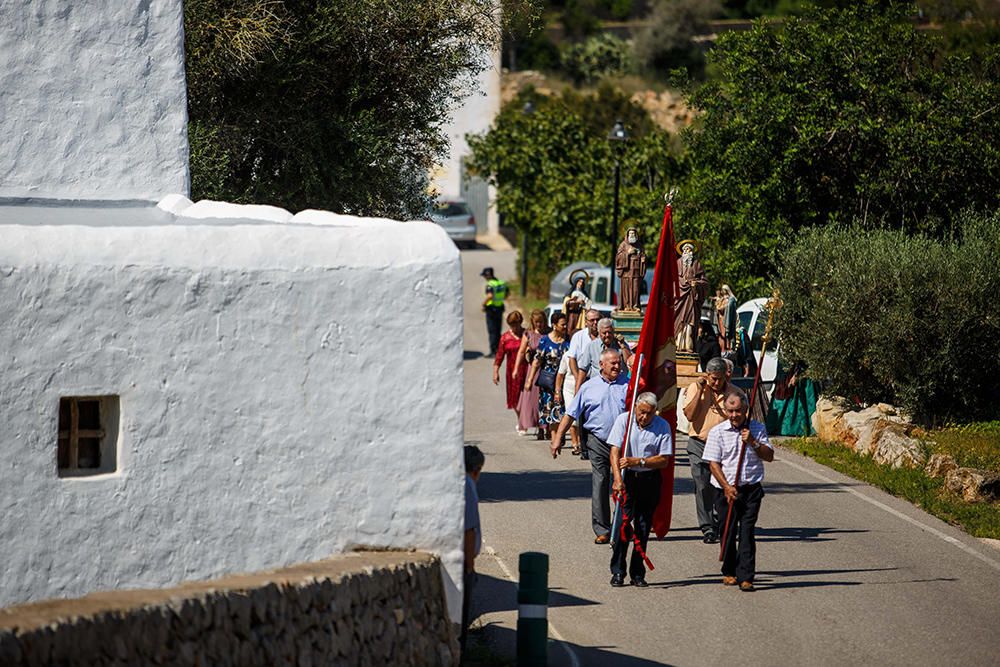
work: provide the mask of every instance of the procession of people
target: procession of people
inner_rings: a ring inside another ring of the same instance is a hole
[[[739,328],[733,291],[725,285],[709,300],[707,276],[696,256],[697,241],[683,240],[671,249],[666,277],[654,277],[654,288],[676,294],[672,307],[658,313],[646,312],[644,318],[658,320],[667,333],[655,333],[656,323],[643,323],[643,335],[659,340],[631,343],[615,331],[615,320],[590,307],[587,275],[574,272],[561,310],[554,311],[547,322],[540,310],[531,312],[530,327],[524,327],[522,313],[515,311],[506,316],[510,330],[498,338],[493,374],[494,384],[500,384],[500,367],[506,362],[506,405],[517,414],[517,434],[526,435],[532,428],[538,439],[547,441],[553,459],[569,444],[573,454],[591,462],[591,523],[594,543],[612,546],[609,566],[611,587],[646,587],[647,550],[657,514],[666,502],[666,525],[656,529],[658,536],[668,530],[674,466],[680,444],[687,454],[698,526],[705,544],[720,544],[721,584],[752,592],[757,561],[754,534],[763,496],[764,464],[774,459],[764,420],[751,418],[751,404],[766,393],[748,394],[732,383],[733,374],[756,373],[758,364],[739,357],[740,368],[732,361],[745,333]],[[647,261],[637,230],[630,228],[618,249],[615,270],[620,279],[622,307],[614,312],[643,315],[638,296]],[[695,380],[679,388],[675,359],[661,359],[666,351],[691,356],[700,372]],[[485,308],[495,301],[498,280],[488,271]],[[683,444],[675,439],[677,413],[688,422]],[[710,315],[701,316],[706,299],[711,302]]]

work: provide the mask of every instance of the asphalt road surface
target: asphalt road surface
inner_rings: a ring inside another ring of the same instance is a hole
[[[462,253],[465,288],[465,438],[485,451],[486,463],[479,485],[484,542],[474,606],[480,634],[499,655],[515,655],[517,562],[522,551],[541,551],[550,555],[549,660],[552,665],[840,665],[854,663],[888,665],[1000,665],[1000,551],[889,495],[778,447],[775,462],[766,465],[765,496],[757,529],[757,592],[746,593],[721,585],[717,545],[704,545],[698,530],[683,438],[678,449],[672,529],[663,541],[650,540],[649,554],[656,568],[647,574],[648,589],[609,587],[610,547],[594,545],[590,521],[590,467],[567,451],[553,461],[545,443],[515,434],[515,414],[505,409],[503,375],[500,386],[493,386],[482,303],[482,266],[492,265],[500,278],[514,278],[514,253],[479,250]]]

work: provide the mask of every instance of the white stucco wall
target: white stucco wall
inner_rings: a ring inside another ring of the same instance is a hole
[[[437,225],[354,219],[313,211],[285,223],[182,218],[155,208],[72,209],[0,206],[0,338],[5,342],[0,367],[0,535],[0,605],[103,589],[154,586],[317,559],[360,545],[422,548],[442,554],[452,581],[448,587],[453,615],[460,607],[462,511],[462,394],[461,271],[457,250]],[[60,396],[119,394],[121,415],[118,472],[95,478],[57,478],[56,437]]]
[[[156,200],[166,192],[188,192],[186,87],[184,73],[182,4],[179,0],[146,0],[138,2],[115,0],[6,0],[0,4],[0,138],[0,199]]]

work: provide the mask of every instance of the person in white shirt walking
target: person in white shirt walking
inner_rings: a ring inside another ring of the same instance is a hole
[[[722,531],[724,535],[722,572],[724,585],[738,585],[742,591],[752,591],[756,567],[755,527],[763,497],[764,462],[774,461],[774,453],[764,425],[748,418],[748,401],[746,395],[735,389],[725,394],[724,409],[728,419],[712,428],[706,441],[703,460],[709,464],[712,476],[711,484],[721,490],[716,501],[716,508],[723,522]],[[745,452],[740,466],[740,451],[745,445]],[[732,502],[732,513],[727,513]],[[728,529],[724,522],[728,516]]]
[[[577,358],[582,354],[590,342],[598,338],[598,322],[601,318],[600,311],[590,309],[585,312],[585,327],[577,331],[571,337],[569,349],[563,356],[557,378],[557,388],[561,389],[564,405],[570,405],[576,393],[578,369]],[[580,433],[580,428],[574,423],[570,428],[573,455],[580,455],[586,460],[590,455],[583,450],[582,445],[586,445],[586,435]]]
[[[672,431],[668,422],[656,414],[657,398],[653,392],[645,392],[636,397],[635,422],[629,430],[628,443],[624,444],[626,427],[630,416],[626,411],[616,418],[608,439],[613,477],[613,490],[617,493],[626,492],[626,498],[622,508],[632,524],[632,528],[643,553],[646,549],[655,511],[660,499],[662,476],[657,470],[668,466],[674,452]],[[630,540],[615,536],[610,567],[612,575],[611,587],[623,586]],[[632,586],[646,587],[644,562],[641,553],[633,547],[628,572]],[[626,527],[626,537],[630,531]]]

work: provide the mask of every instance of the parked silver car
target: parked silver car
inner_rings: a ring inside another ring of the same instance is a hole
[[[432,221],[440,225],[459,248],[466,247],[474,247],[476,239],[476,222],[469,206],[463,199],[449,199],[436,202],[430,217]]]

